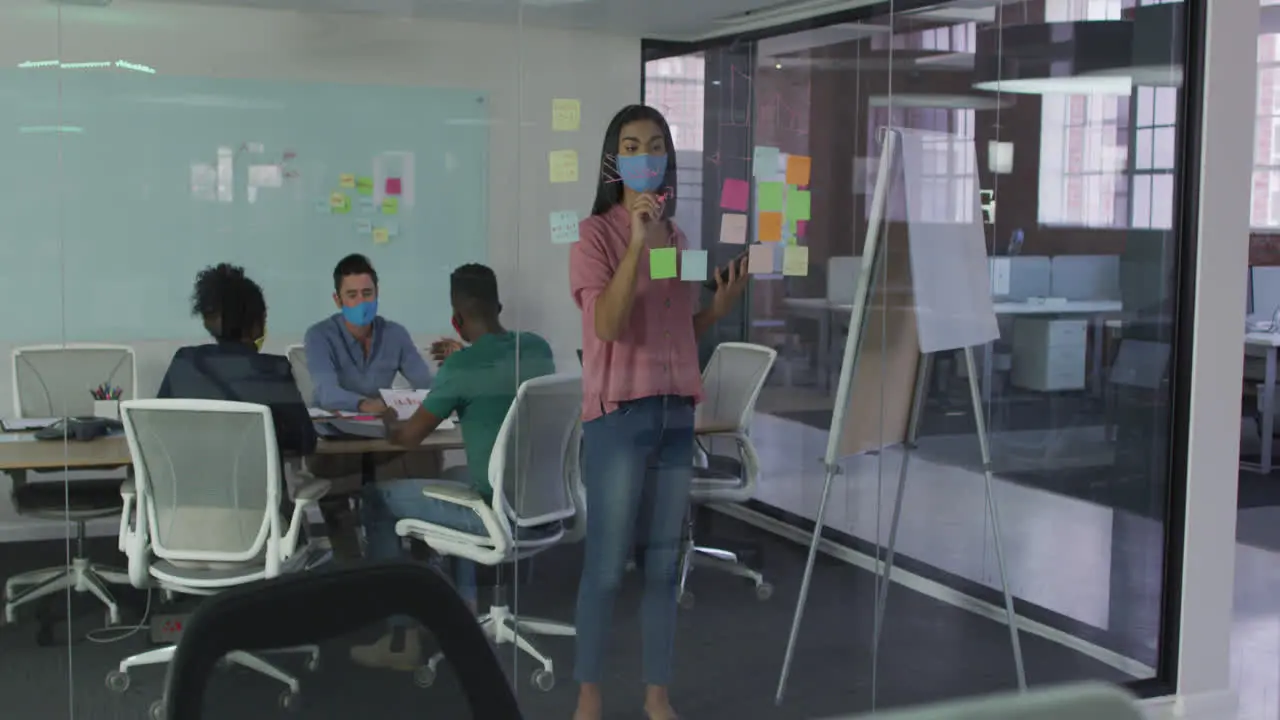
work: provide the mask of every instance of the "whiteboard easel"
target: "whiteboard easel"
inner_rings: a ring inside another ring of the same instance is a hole
[[[984,472],[986,504],[991,515],[999,573],[1019,690],[1027,689],[1012,595],[1008,584],[998,509],[992,492],[993,478],[984,415],[973,348],[993,340],[998,333],[989,288],[988,265],[976,187],[972,210],[978,219],[976,245],[972,236],[959,243],[915,226],[910,237],[920,350],[885,561],[878,564],[873,631],[872,709],[875,709],[879,648],[910,458],[915,450],[934,353],[958,349],[963,350]],[[871,295],[886,252],[880,238],[890,189],[905,138],[916,144],[913,153],[921,142],[920,134],[893,128],[881,128],[881,154],[838,385],[824,462],[826,475],[775,699],[779,705],[783,699],[810,585],[834,476],[843,472],[838,463],[852,382],[857,370]],[[916,175],[918,162],[902,162],[902,176],[909,212],[920,203],[911,196],[924,188]],[[940,250],[957,254],[954,259],[936,258],[927,253]],[[959,316],[946,308],[948,302],[958,304]],[[919,323],[921,309],[932,316]]]

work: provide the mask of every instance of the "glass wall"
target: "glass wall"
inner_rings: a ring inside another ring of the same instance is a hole
[[[406,558],[447,576],[487,631],[527,717],[601,717],[642,701],[647,712],[757,717],[777,698],[779,717],[813,718],[1095,677],[1149,690],[1169,681],[1167,546],[1181,533],[1168,510],[1180,487],[1171,455],[1176,269],[1186,247],[1177,194],[1185,167],[1182,4],[1113,0],[881,4],[787,28],[690,44],[645,39],[708,35],[723,25],[698,4],[663,18],[639,18],[626,3],[326,3],[322,10],[118,0],[104,5],[49,3],[0,9],[0,144],[5,285],[21,300],[0,327],[12,368],[0,452],[0,560],[7,619],[0,631],[0,695],[19,717],[162,717],[168,650],[209,597],[268,577]],[[370,612],[339,633],[317,631],[299,651],[230,657],[209,688],[211,715],[352,715],[373,706],[468,717],[451,664],[433,657],[439,643],[392,612]],[[823,524],[824,552],[805,557],[815,520]],[[893,548],[894,583],[873,572]],[[1054,38],[1055,64],[1038,67],[1045,38]],[[298,615],[318,618],[334,609],[300,602]]]

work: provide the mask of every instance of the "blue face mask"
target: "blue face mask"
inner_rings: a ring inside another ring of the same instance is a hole
[[[366,301],[354,306],[343,306],[342,313],[345,320],[353,325],[360,327],[366,326],[372,323],[377,314],[377,300]]]
[[[621,156],[617,157],[617,167],[621,178],[626,186],[636,192],[654,192],[660,188],[665,177],[667,166],[667,154],[644,155]]]

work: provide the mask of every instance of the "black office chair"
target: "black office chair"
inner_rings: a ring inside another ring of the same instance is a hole
[[[209,598],[189,620],[170,668],[164,703],[164,718],[188,720],[219,720],[244,717],[266,718],[269,708],[257,703],[249,677],[239,678],[213,670],[230,651],[255,652],[310,643],[322,644],[322,662],[336,668],[328,679],[323,668],[312,681],[319,687],[294,698],[308,701],[301,713],[296,706],[281,708],[300,718],[351,717],[355,707],[378,718],[421,717],[429,707],[432,717],[522,720],[516,698],[493,650],[473,616],[446,577],[425,565],[407,561],[363,565],[296,574],[246,586]],[[345,650],[324,643],[365,629],[383,631],[387,618],[409,615],[433,635],[454,678],[456,701],[441,692],[443,678],[438,678],[430,695],[415,687],[406,674],[386,671],[366,675],[348,661]],[[362,689],[369,698],[358,699]]]

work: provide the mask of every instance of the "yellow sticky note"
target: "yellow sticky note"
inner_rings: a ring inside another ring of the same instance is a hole
[[[347,199],[344,193],[335,192],[331,194],[329,201],[329,208],[335,210],[341,207]]]
[[[340,187],[345,188],[355,188],[356,186],[355,174],[340,174]]]
[[[655,248],[650,251],[650,279],[669,279],[677,277],[677,249],[673,247]]]
[[[580,121],[581,105],[578,99],[553,99],[552,116],[552,126],[554,131],[577,131],[580,127]]]
[[[389,242],[389,232],[387,228],[380,227],[378,228],[374,228],[372,232],[372,239],[375,244],[384,244]]]
[[[558,150],[549,152],[550,183],[566,183],[577,182],[579,178],[578,167],[578,153],[573,150]]]
[[[779,212],[760,212],[758,216],[757,231],[760,242],[779,242],[782,238],[782,229],[783,215]]]
[[[789,245],[784,248],[783,259],[783,276],[806,276],[808,271],[809,250],[808,246]]]
[[[398,215],[399,199],[395,197],[387,197],[382,201],[381,210],[382,214],[387,215]]]

